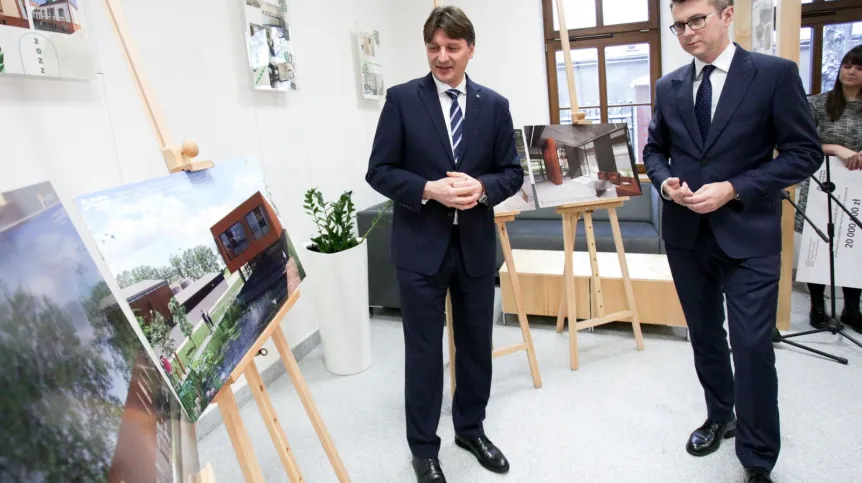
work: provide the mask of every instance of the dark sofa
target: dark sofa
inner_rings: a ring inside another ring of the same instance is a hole
[[[664,253],[664,246],[660,236],[661,202],[658,193],[650,183],[640,183],[644,195],[632,197],[623,207],[617,210],[624,247],[627,253]],[[367,239],[369,274],[369,307],[401,308],[395,270],[390,258],[391,218],[393,214],[389,209]],[[554,208],[544,208],[539,210],[523,212],[507,225],[512,249],[563,250],[562,219]],[[614,252],[615,247],[607,210],[601,210],[593,213],[597,250],[601,252]],[[357,225],[360,234],[366,232],[384,202],[359,212]],[[578,221],[575,251],[586,251],[585,227],[582,219]],[[501,245],[497,243],[497,267],[502,266],[503,260]]]

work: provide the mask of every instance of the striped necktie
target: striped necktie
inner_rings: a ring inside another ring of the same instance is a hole
[[[463,141],[463,115],[458,102],[458,97],[461,93],[458,89],[450,89],[445,92],[452,99],[452,104],[450,110],[450,123],[452,139],[453,153],[457,165],[463,154],[463,150],[461,149],[464,145]]]

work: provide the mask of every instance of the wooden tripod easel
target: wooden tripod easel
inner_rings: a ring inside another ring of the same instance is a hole
[[[299,298],[300,292],[295,290],[233,371],[212,401],[217,404],[241,468],[245,480],[249,482],[264,482],[263,474],[254,453],[249,436],[241,417],[232,386],[240,376],[244,375],[281,461],[292,483],[300,483],[304,480],[254,360],[265,343],[272,338],[287,372],[295,388],[340,483],[350,483],[350,478],[312,397],[285,335],[280,328],[280,323]],[[116,0],[104,0],[111,21],[118,36],[124,55],[154,131],[169,172],[194,171],[210,168],[215,165],[210,161],[199,162],[191,159],[198,155],[198,146],[193,142],[184,142],[180,148],[171,145],[154,102],[155,98],[149,90],[143,79],[140,66],[125,33],[123,17]],[[194,478],[201,481],[213,481],[215,477],[208,463]]]
[[[565,296],[561,298],[556,330],[562,332],[566,315],[569,321],[570,365],[572,370],[577,370],[579,366],[577,331],[598,326],[617,321],[631,320],[638,350],[643,350],[643,339],[633,292],[631,280],[629,276],[616,209],[624,204],[628,197],[619,197],[605,200],[593,200],[559,206],[556,211],[562,215],[565,263],[564,274]],[[610,314],[605,313],[592,219],[592,212],[599,209],[608,210],[629,310]],[[591,314],[598,314],[587,321],[578,322],[576,318],[576,303],[573,261],[577,221],[583,215],[592,272],[591,282],[592,300]],[[571,58],[571,50],[564,8],[563,0],[556,0],[562,50],[566,67],[568,90],[572,108],[572,124],[588,124],[584,112],[579,112]]]
[[[526,351],[529,365],[535,388],[542,388],[542,382],[535,353],[518,278],[518,274],[515,266],[507,230],[506,223],[513,221],[520,212],[516,211],[495,213],[495,222],[498,232],[502,250],[507,267],[507,271],[514,294],[519,323],[524,342],[493,351],[493,359],[517,352]],[[446,302],[446,322],[449,342],[450,360],[449,365],[451,393],[453,399],[456,387],[455,366],[455,349],[451,297],[447,293]]]
[[[565,296],[561,298],[556,330],[562,332],[566,316],[569,322],[570,364],[572,370],[577,370],[579,366],[577,331],[619,321],[631,320],[638,351],[643,349],[643,339],[631,281],[628,271],[616,209],[624,204],[628,196],[604,200],[595,200],[558,207],[556,211],[563,216],[564,255],[565,259],[564,276]],[[592,212],[599,209],[608,209],[615,245],[619,261],[625,293],[629,310],[606,314],[605,309],[598,263],[595,236],[593,229]],[[576,302],[573,257],[578,219],[582,214],[584,218],[587,243],[592,272],[591,280],[592,306],[590,312],[594,316],[587,320],[578,322],[576,318]]]

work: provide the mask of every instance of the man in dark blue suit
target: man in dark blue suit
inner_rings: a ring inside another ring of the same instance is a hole
[[[736,453],[750,482],[768,482],[779,453],[780,439],[777,382],[772,336],[776,320],[781,246],[782,190],[809,177],[819,168],[824,156],[795,62],[747,51],[729,41],[728,30],[733,18],[732,0],[674,0],[671,5],[674,23],[671,27],[683,48],[696,59],[657,81],[656,102],[644,155],[647,173],[664,198],[662,233],[676,288],[686,319],[694,354],[696,372],[706,396],[707,420],[689,436],[687,451],[700,457],[716,450],[722,439],[736,436]],[[733,373],[724,325],[723,293],[725,297],[734,367]]]
[[[516,193],[524,180],[516,149],[513,124],[506,98],[472,81],[464,72],[474,51],[475,35],[471,22],[459,8],[450,6],[435,8],[426,22],[423,33],[431,72],[425,77],[389,88],[373,144],[366,180],[377,191],[393,201],[392,256],[399,282],[405,345],[405,391],[407,440],[413,456],[413,465],[419,482],[445,482],[438,458],[441,441],[437,434],[443,394],[443,368],[442,345],[446,291],[451,293],[456,353],[456,389],[452,409],[456,445],[471,451],[485,468],[498,473],[507,473],[510,465],[502,453],[484,434],[483,422],[490,393],[492,370],[492,336],[496,258],[496,234],[493,207]]]

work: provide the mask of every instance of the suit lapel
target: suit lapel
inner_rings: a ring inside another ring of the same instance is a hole
[[[442,110],[435,83],[430,74],[419,84],[418,93],[428,114],[437,134],[442,147],[451,165],[455,167],[454,156],[452,152],[451,143]]]
[[[676,97],[677,105],[685,125],[692,139],[700,150],[703,150],[703,141],[698,127],[698,123],[695,111],[694,102],[693,84],[695,67],[693,61],[688,69],[685,70],[685,74],[682,79],[676,79],[672,82],[676,89]]]
[[[475,84],[467,76],[466,89],[466,100],[465,107],[466,111],[464,120],[463,135],[462,142],[465,144],[463,148],[463,159],[460,160],[461,165],[466,160],[471,141],[474,137],[478,117],[484,102],[481,93],[481,88]],[[462,171],[464,169],[459,167]]]
[[[726,126],[747,92],[754,76],[754,69],[750,54],[737,46],[737,50],[728,73],[710,128],[707,140],[704,146],[704,152],[710,149]]]

